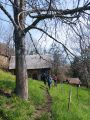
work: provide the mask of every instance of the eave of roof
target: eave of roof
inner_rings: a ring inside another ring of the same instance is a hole
[[[40,69],[51,68],[52,67],[51,60],[52,62],[52,57],[49,55],[42,55],[42,57],[41,59],[39,55],[27,55],[26,57],[26,61],[27,69]],[[15,69],[15,56],[11,56],[9,67],[9,69]],[[43,59],[42,60],[42,58],[43,58]]]

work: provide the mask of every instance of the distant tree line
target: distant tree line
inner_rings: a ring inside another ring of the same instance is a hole
[[[88,85],[86,86],[90,85],[90,46],[88,46],[88,48],[83,50],[82,55],[78,57],[75,57],[71,65],[72,75],[74,77],[79,77],[80,78],[83,85]]]

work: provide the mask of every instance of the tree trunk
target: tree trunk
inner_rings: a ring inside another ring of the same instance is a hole
[[[15,91],[17,95],[24,99],[28,99],[28,88],[27,73],[26,63],[25,56],[25,33],[24,35],[23,30],[25,27],[25,20],[26,18],[25,13],[22,13],[19,17],[18,15],[23,11],[21,10],[25,9],[25,0],[14,0],[14,5],[15,3],[14,10],[14,18],[15,22],[17,25],[17,26],[14,30],[14,37],[15,47],[15,51],[16,61],[15,59],[16,63],[16,87]]]
[[[16,87],[15,91],[17,95],[24,99],[28,99],[28,88],[27,73],[26,63],[25,54],[25,36],[23,35],[21,30],[16,30],[14,31],[15,39],[15,51],[16,61],[15,59],[16,63]]]

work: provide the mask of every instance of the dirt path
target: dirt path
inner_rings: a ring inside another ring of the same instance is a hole
[[[52,115],[51,114],[51,105],[52,101],[51,97],[47,88],[46,89],[46,100],[44,105],[42,105],[36,109],[36,110],[33,116],[34,120],[43,120],[41,119],[47,120],[51,120]]]

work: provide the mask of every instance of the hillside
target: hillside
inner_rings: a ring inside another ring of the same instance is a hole
[[[67,85],[63,84],[61,85],[59,84],[58,86],[51,89],[50,92],[52,99],[52,120],[90,120],[90,89],[89,89],[82,87],[78,88],[78,92],[77,91],[77,87],[69,85],[65,84]],[[71,98],[70,109],[68,110],[69,93],[69,92],[71,89]],[[78,97],[77,94],[77,92],[78,93]]]
[[[0,70],[0,120],[90,120],[90,89],[89,89],[82,87],[78,89],[78,99],[77,96],[77,88],[73,86],[62,84],[61,86],[59,83],[57,87],[52,86],[48,94],[47,87],[44,86],[42,82],[34,80],[29,79],[29,97],[28,101],[24,101],[18,97],[13,93],[11,92],[14,90],[15,86],[15,76],[14,76],[9,73],[4,72]],[[68,112],[68,101],[69,95],[68,97],[69,92],[70,88],[72,92],[71,94],[71,98],[70,109]],[[49,94],[50,92],[50,96]]]
[[[13,76],[9,73],[4,72],[0,70],[0,120],[34,120],[34,118],[33,113],[34,113],[36,108],[41,105],[45,102],[45,90],[44,90],[40,87],[43,86],[43,83],[38,81],[35,81],[30,79],[29,82],[29,97],[28,101],[24,101],[19,98],[14,95],[16,94],[12,94],[10,93],[14,90],[15,84],[15,77]]]

